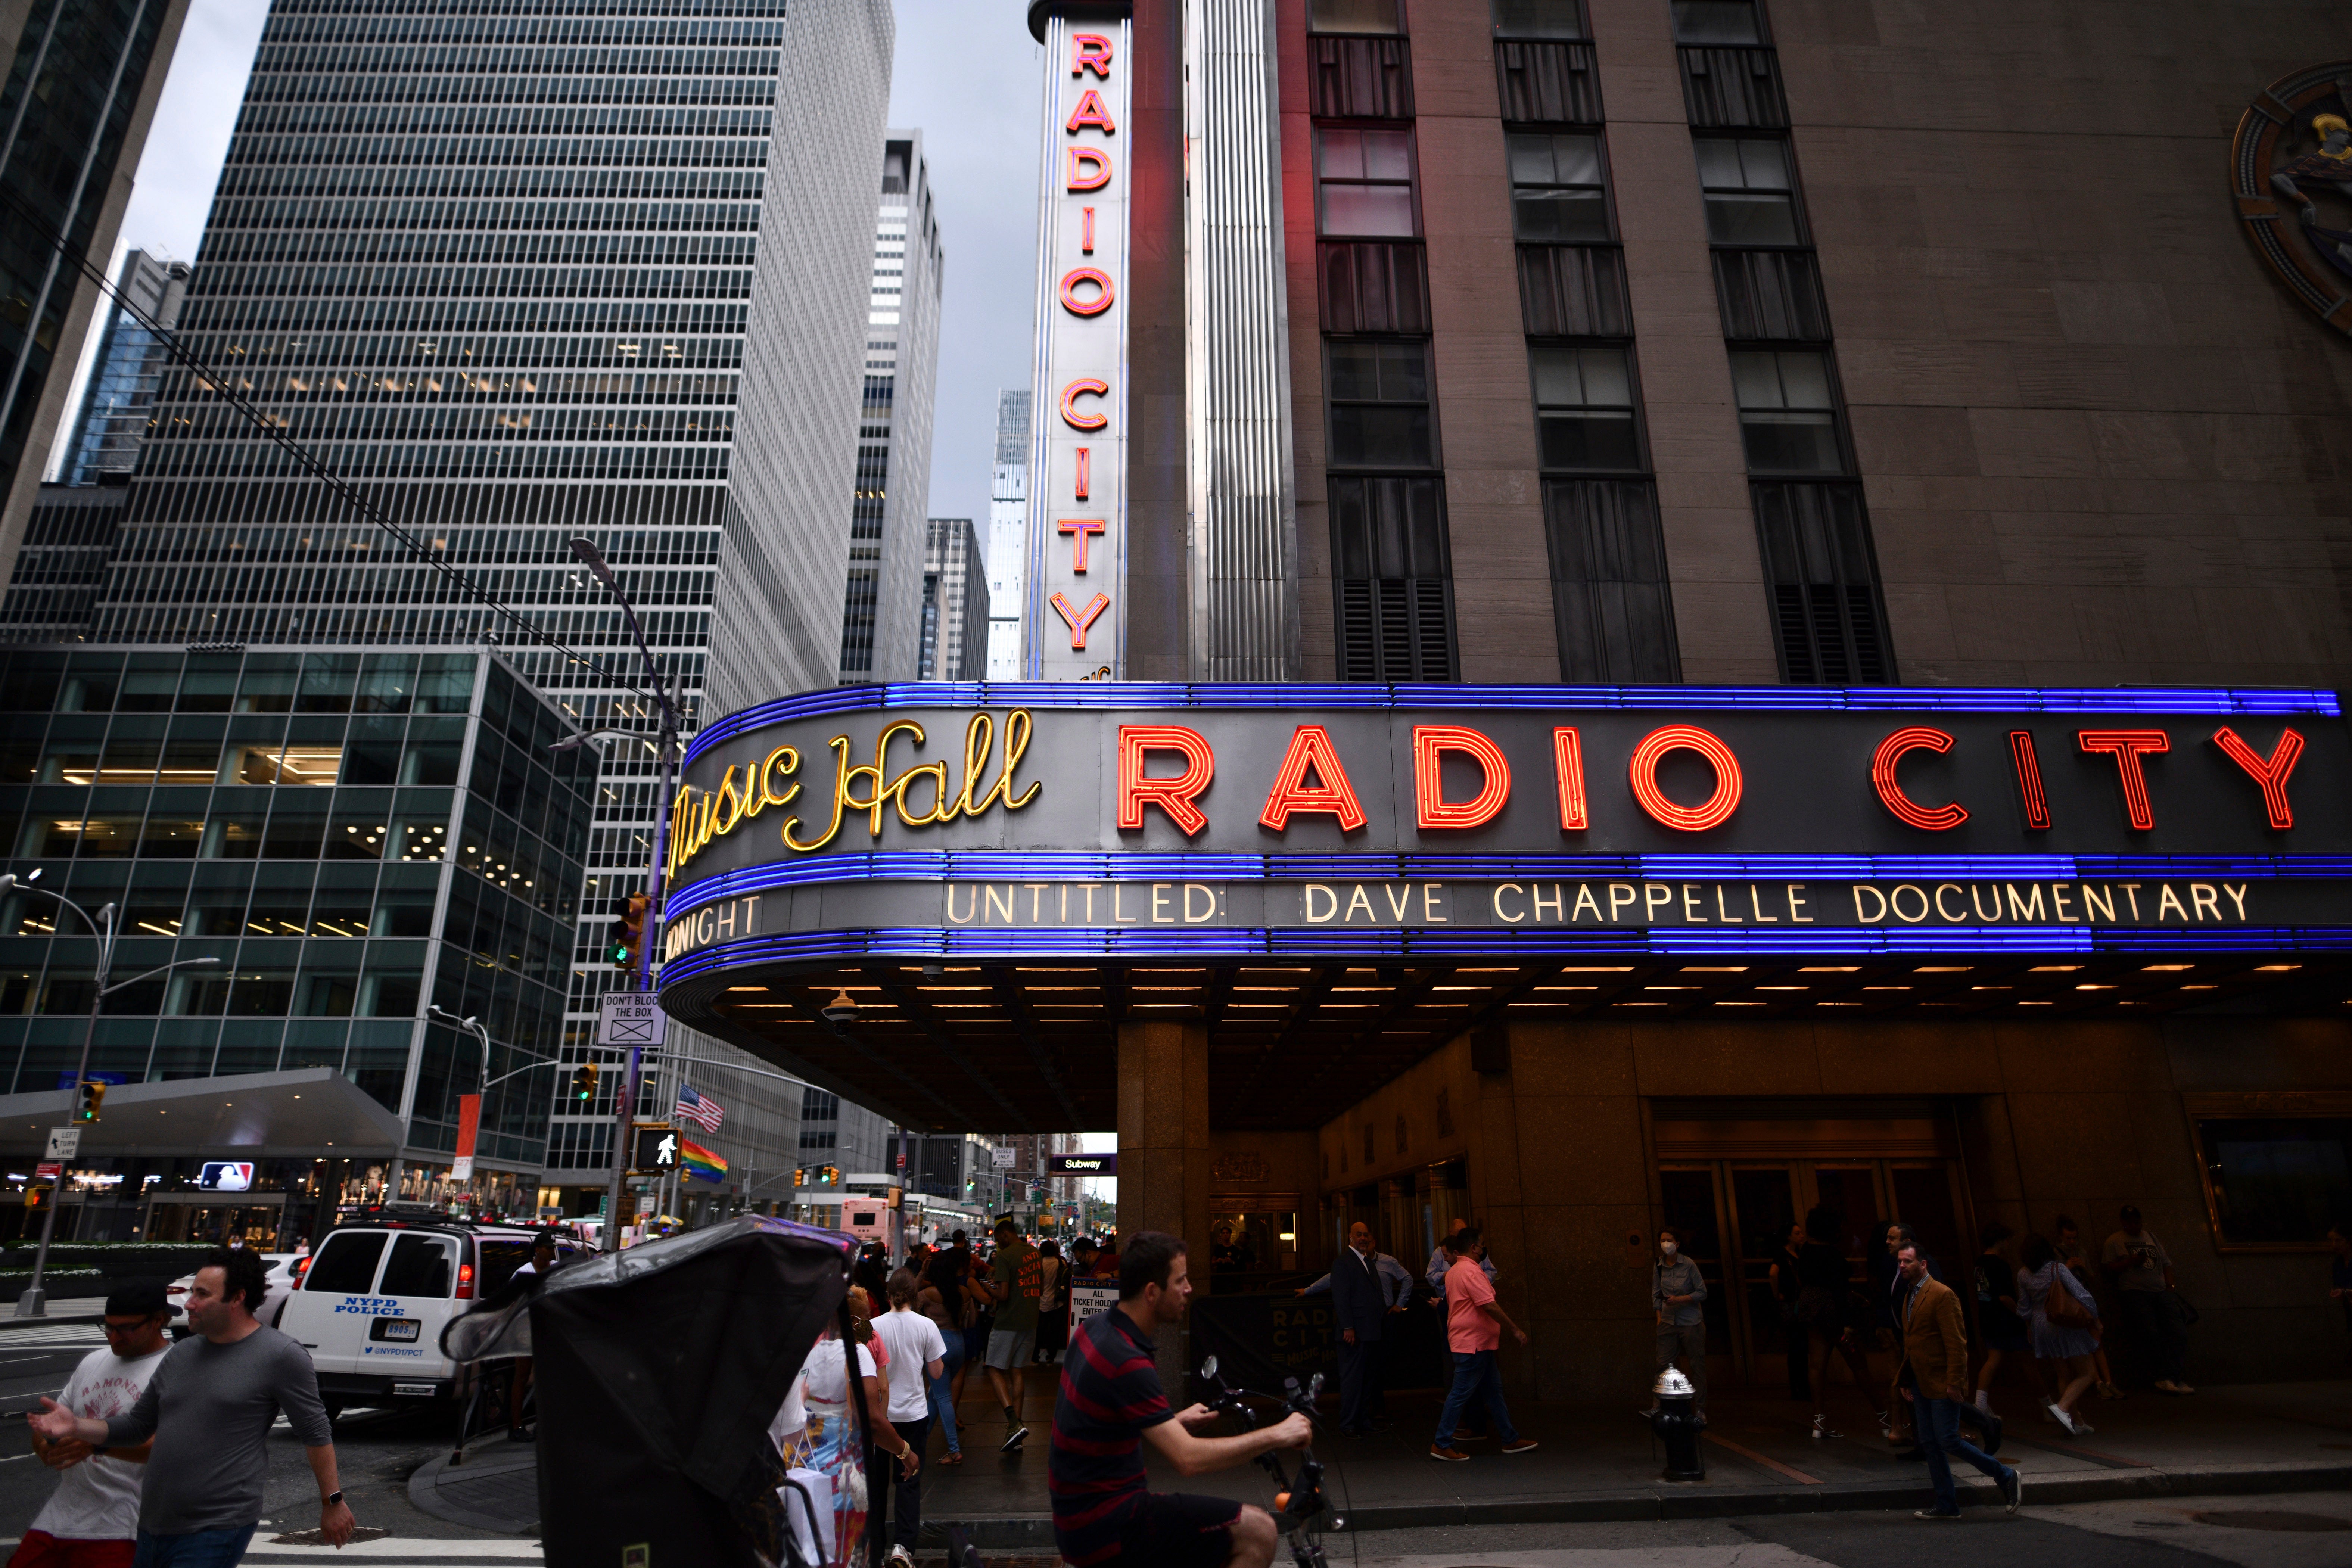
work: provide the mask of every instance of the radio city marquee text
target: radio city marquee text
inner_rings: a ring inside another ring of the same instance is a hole
[[[792,856],[852,849],[881,838],[886,811],[908,830],[1026,809],[1046,796],[1047,780],[1020,776],[1034,725],[1027,709],[971,714],[956,752],[925,759],[929,732],[911,719],[880,724],[869,743],[844,732],[828,740],[829,765],[806,762],[794,745],[776,745],[761,761],[725,767],[714,789],[682,788],[673,800],[667,870],[675,877],[714,842],[763,820],[775,820],[780,846]],[[1650,821],[1705,844],[1703,836],[1732,821],[1748,788],[1735,750],[1706,728],[1678,721],[1650,729],[1622,760],[1591,756],[1579,726],[1552,727],[1547,776],[1517,780],[1501,746],[1475,727],[1422,723],[1410,729],[1412,824],[1430,845],[1495,822],[1517,788],[1539,788],[1567,844],[1590,830],[1605,776],[1621,766],[1624,802]],[[1152,813],[1194,838],[1211,823],[1203,798],[1217,774],[1210,740],[1182,724],[1122,724],[1117,729],[1114,807],[1120,835],[1141,833]],[[1260,800],[1255,824],[1280,836],[1297,819],[1328,819],[1350,834],[1369,825],[1350,766],[1325,724],[1297,723],[1269,779],[1242,781],[1245,803]],[[2199,727],[2180,739],[2210,752],[2211,764],[2239,782],[2246,812],[2278,834],[2294,828],[2293,777],[2306,739],[2285,726],[2263,751],[2226,725]],[[1900,776],[1906,757],[1951,752],[1956,737],[1933,726],[1903,724],[1884,735],[1866,760],[1867,779],[1877,805],[1899,823],[1929,835],[1950,831],[1992,803],[1915,798]],[[2111,765],[2123,824],[2141,833],[2157,826],[2146,762],[2173,751],[2174,735],[2163,727],[2073,729],[2070,749]],[[2005,737],[2017,818],[2029,832],[2051,827],[2051,810],[2034,732],[2013,729]],[[1681,752],[1694,753],[1713,772],[1712,792],[1695,803],[1675,799],[1660,784],[1661,766]],[[1386,782],[1388,759],[1356,756],[1351,765]],[[1092,800],[1049,802],[1047,809],[1095,811]],[[1951,897],[1923,887],[1936,920]],[[1442,763],[1456,760],[1454,793],[1449,796]],[[1461,762],[1481,781],[1474,791],[1462,788]],[[2224,894],[2213,884],[2210,907],[2220,910]],[[2177,888],[2157,899],[2189,900]]]

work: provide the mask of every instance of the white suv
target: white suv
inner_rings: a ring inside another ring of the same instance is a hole
[[[458,1369],[438,1349],[443,1326],[478,1297],[496,1291],[528,1260],[540,1230],[436,1219],[362,1219],[331,1230],[314,1248],[299,1287],[289,1297],[277,1326],[312,1353],[321,1396],[331,1418],[345,1407],[445,1398],[450,1395]],[[559,1237],[559,1262],[579,1249],[567,1237]]]

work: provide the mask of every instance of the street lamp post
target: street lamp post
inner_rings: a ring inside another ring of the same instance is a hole
[[[70,899],[17,878],[14,873],[0,874],[0,893],[15,889],[49,898],[79,914],[100,938],[100,955],[92,999],[75,1076],[75,1094],[87,1078],[96,1024],[106,995],[176,969],[218,965],[220,959],[210,956],[180,960],[146,972],[118,984],[110,984],[116,939],[118,906],[110,900],[95,917]],[[44,1218],[31,1280],[16,1302],[16,1317],[46,1316],[43,1280],[64,1184],[61,1172]],[[69,1100],[68,1115],[75,1109]]]
[[[495,1084],[531,1071],[551,1062],[552,1058],[533,1056],[524,1067],[514,1069],[494,1079],[489,1075],[493,1043],[487,1026],[478,1015],[459,1016],[433,1003],[427,1007],[430,1014],[474,1035],[481,1045],[481,1058],[478,1082],[477,1097],[486,1108],[488,1089]]]
[[[660,714],[659,754],[662,782],[656,799],[656,822],[648,872],[648,900],[639,957],[637,987],[642,993],[652,990],[651,958],[660,930],[667,844],[680,721],[669,697],[667,680],[651,653],[633,605],[619,588],[614,574],[591,540],[575,536],[569,544],[576,558],[608,588],[625,614],[647,670]],[[616,1094],[614,1160],[605,1221],[607,1250],[617,1250],[623,1200],[630,1151],[628,1145],[643,1063],[642,1047],[632,1047],[620,1091]]]

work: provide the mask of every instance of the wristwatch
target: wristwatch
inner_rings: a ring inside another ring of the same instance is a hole
[[[325,1497],[322,1500],[322,1507],[331,1507],[343,1502],[344,1495],[342,1490],[339,1489]]]

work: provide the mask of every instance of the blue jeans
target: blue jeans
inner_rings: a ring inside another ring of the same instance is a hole
[[[137,1532],[134,1568],[236,1568],[257,1531],[255,1526],[178,1534],[161,1534],[142,1531]]]
[[[1966,1460],[1982,1473],[2004,1483],[2012,1472],[1959,1436],[1959,1406],[1954,1400],[1915,1397],[1914,1403],[1918,1440],[1925,1453],[1938,1513],[1957,1513],[1958,1510],[1949,1460],[1953,1456]]]
[[[1516,1442],[1519,1436],[1510,1421],[1501,1388],[1495,1350],[1453,1353],[1454,1379],[1432,1444],[1436,1447],[1451,1447],[1454,1435],[1475,1397],[1481,1395],[1498,1437],[1505,1443]]]
[[[941,1358],[942,1373],[939,1378],[928,1380],[927,1390],[930,1415],[945,1436],[948,1454],[961,1452],[952,1392],[952,1381],[966,1359],[962,1335],[943,1336],[945,1350]]]

